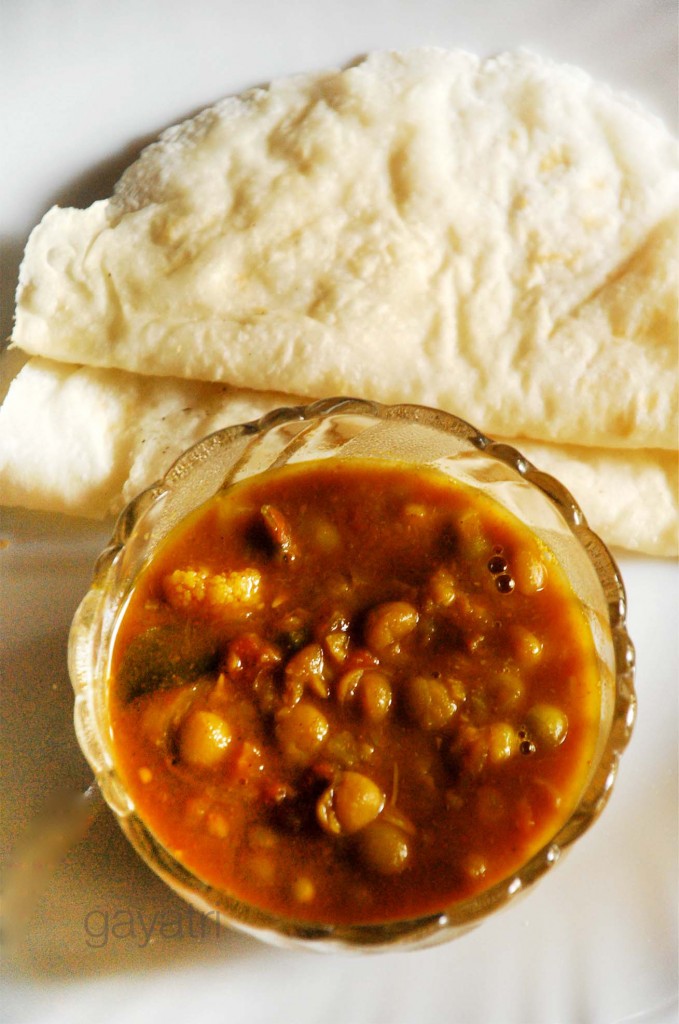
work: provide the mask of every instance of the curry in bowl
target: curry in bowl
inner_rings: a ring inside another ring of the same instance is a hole
[[[106,750],[96,752],[105,794],[146,859],[191,899],[229,911],[236,923],[279,934],[377,944],[423,933],[440,939],[485,913],[538,876],[599,811],[633,718],[633,690],[623,706],[615,697],[617,657],[630,685],[631,645],[614,652],[610,625],[602,629],[602,592],[596,610],[582,596],[599,579],[581,545],[574,569],[559,556],[559,513],[549,503],[550,529],[525,523],[511,503],[497,500],[511,474],[482,449],[466,447],[479,463],[470,469],[458,450],[441,460],[437,423],[436,459],[405,458],[378,431],[393,412],[368,403],[324,404],[269,420],[253,437],[235,433],[242,443],[228,480],[165,522],[147,552],[134,527],[165,501],[162,487],[123,523],[124,536],[103,570],[122,584],[107,630],[102,681],[82,695],[90,709],[86,753],[96,716],[104,723]],[[409,431],[433,432],[426,415],[405,407]],[[539,489],[517,470],[519,499]],[[286,457],[271,456],[271,435],[278,432]],[[469,446],[470,439],[453,435],[452,449]]]

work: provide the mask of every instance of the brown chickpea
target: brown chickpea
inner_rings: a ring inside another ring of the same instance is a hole
[[[513,757],[519,747],[519,741],[517,733],[509,723],[503,722],[495,722],[487,727],[487,735],[488,757],[492,764],[499,764]]]
[[[323,830],[333,835],[352,834],[362,829],[377,818],[384,806],[385,796],[381,789],[367,776],[355,771],[347,771],[342,774],[339,779],[322,794],[317,804],[317,818]]]
[[[342,704],[354,698],[357,692],[364,670],[361,668],[354,668],[343,673],[339,678],[336,685],[336,696],[338,701]]]
[[[517,551],[511,562],[511,573],[520,594],[531,595],[543,590],[546,582],[547,572],[546,567],[536,551],[532,551],[527,546]]]
[[[418,610],[410,603],[403,601],[385,602],[372,609],[367,618],[365,630],[365,640],[369,648],[378,655],[386,653],[412,632],[416,628],[419,618]]]
[[[357,838],[359,855],[365,866],[382,875],[393,875],[401,873],[406,867],[410,853],[410,849],[407,837],[398,827],[386,821],[377,820],[361,831]]]
[[[378,670],[366,670],[363,674],[359,687],[359,698],[364,716],[371,722],[376,724],[384,720],[388,714],[392,703],[392,690],[388,675]]]
[[[543,644],[541,640],[536,634],[524,627],[519,625],[514,625],[511,630],[510,637],[512,648],[516,661],[520,667],[529,667],[535,664],[542,654]]]
[[[466,874],[473,879],[478,879],[482,878],[486,875],[488,867],[486,858],[482,855],[478,853],[471,853],[465,858],[463,867]]]
[[[504,710],[516,708],[524,698],[525,686],[519,674],[511,671],[506,670],[495,675],[493,679],[489,681],[488,687],[491,700],[491,705],[494,710]]]
[[[388,713],[392,702],[392,690],[390,681],[387,674],[377,669],[366,669],[358,668],[344,673],[338,681],[336,692],[337,698],[341,704],[354,700],[358,703],[365,718],[372,723],[376,724],[384,720]]]
[[[325,741],[329,728],[328,720],[313,704],[301,702],[290,709],[286,709],[280,713],[276,727],[276,737],[284,758],[293,764],[302,765],[309,763]]]
[[[528,724],[534,739],[541,745],[548,748],[556,748],[564,742],[568,731],[568,719],[565,713],[555,706],[547,704],[536,704],[530,710],[527,717]]]
[[[350,640],[348,634],[341,632],[337,632],[326,635],[323,642],[325,651],[330,659],[337,665],[343,664],[348,658]]]
[[[408,680],[405,691],[407,709],[410,716],[423,730],[432,731],[444,728],[452,718],[457,709],[457,705],[443,682],[429,677],[416,676]]]
[[[312,902],[316,894],[316,888],[312,880],[304,876],[300,876],[293,881],[292,888],[292,896],[297,903],[306,904]]]
[[[429,581],[427,589],[427,603],[433,608],[447,608],[453,603],[456,597],[457,589],[457,584],[455,578],[451,572],[441,566],[432,576]]]
[[[214,767],[224,758],[232,739],[231,730],[227,722],[218,714],[205,710],[196,710],[189,714],[180,727],[178,738],[178,747],[181,760],[188,764],[198,767]]]
[[[317,696],[324,698],[328,696],[328,688],[324,675],[324,655],[322,646],[316,642],[307,645],[292,655],[285,668],[285,685],[286,701],[289,705],[296,704],[301,698],[306,689]]]

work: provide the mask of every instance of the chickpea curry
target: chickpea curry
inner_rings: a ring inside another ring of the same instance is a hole
[[[321,923],[374,923],[434,913],[487,888],[517,869],[554,835],[573,809],[587,776],[600,711],[596,655],[586,618],[555,558],[537,537],[491,499],[434,471],[374,460],[328,461],[292,466],[243,482],[216,496],[172,533],[138,580],[119,623],[112,660],[109,697],[117,767],[142,819],[173,856],[204,881],[278,916]]]

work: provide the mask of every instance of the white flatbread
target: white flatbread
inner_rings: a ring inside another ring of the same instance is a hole
[[[184,449],[215,429],[254,419],[278,406],[304,401],[288,395],[235,390],[216,384],[141,376],[114,370],[69,366],[36,358],[28,361],[13,382],[0,412],[0,494],[5,504],[100,517],[120,511],[124,503],[161,476]],[[509,439],[532,461],[557,477],[574,493],[594,529],[610,544],[655,555],[676,555],[678,538],[677,453],[556,446]]]
[[[346,393],[382,400],[419,402],[448,409],[497,434],[599,446],[677,448],[677,208],[679,201],[679,148],[660,122],[578,70],[517,52],[484,61],[465,53],[429,49],[373,55],[350,70],[289,78],[216,106],[166,134],[126,172],[114,196],[83,211],[53,208],[31,235],[21,270],[14,343],[28,352],[75,363],[319,396]]]
[[[279,394],[238,392],[223,385],[135,375],[120,371],[76,366],[37,358],[27,361],[14,380],[0,409],[0,503],[98,518],[119,512],[127,501],[162,476],[182,451],[208,434],[223,427],[256,419],[291,399]]]
[[[679,453],[669,450],[637,450],[555,445],[522,439],[510,439],[510,443],[539,468],[557,478],[574,496],[580,505],[591,527],[611,546],[657,556],[676,557],[679,552]]]

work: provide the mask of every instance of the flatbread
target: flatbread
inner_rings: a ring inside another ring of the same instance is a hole
[[[124,175],[113,197],[82,210],[52,208],[32,234],[21,269],[13,343],[30,353],[75,363],[319,396],[344,393],[381,400],[419,402],[450,410],[497,434],[599,446],[677,448],[677,208],[679,204],[679,148],[661,123],[580,71],[518,52],[483,61],[467,53],[428,49],[403,54],[379,53],[344,71],[298,76],[223,102],[162,136]]]
[[[562,446],[515,438],[508,441],[539,468],[557,478],[574,496],[583,510],[590,526],[611,546],[657,556],[676,557],[679,553],[679,453],[668,450],[650,450],[614,449],[570,445]]]
[[[254,419],[280,405],[298,404],[305,399],[283,394],[233,390],[223,385],[135,375],[120,371],[71,366],[36,358],[26,363],[12,384],[0,412],[0,493],[5,504],[100,517],[118,512],[128,500],[160,477],[184,449],[216,429]],[[655,555],[677,555],[678,539],[677,453],[558,446],[508,439],[536,465],[558,477],[577,497],[593,528],[610,544]]]
[[[0,495],[3,504],[100,518],[120,511],[126,502],[163,475],[182,451],[208,434],[223,427],[256,419],[266,412],[291,401],[288,396],[266,392],[252,393],[235,391],[224,385],[144,376],[119,371],[77,366],[37,358],[27,361],[14,380],[0,409]]]

